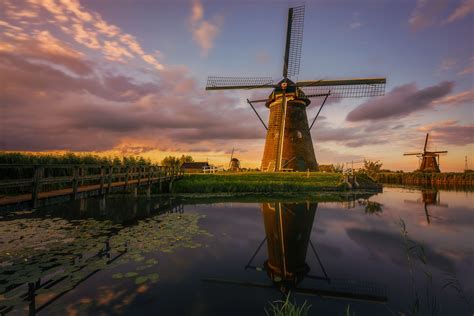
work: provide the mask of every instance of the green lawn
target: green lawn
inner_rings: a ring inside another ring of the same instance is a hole
[[[278,173],[248,172],[243,173],[228,173],[206,174],[197,174],[185,175],[183,179],[176,181],[173,186],[172,193],[209,193],[224,192],[228,193],[235,192],[303,192],[329,190],[344,190],[345,186],[342,181],[342,175],[337,173],[327,173],[311,172],[308,177],[306,172],[296,173]]]

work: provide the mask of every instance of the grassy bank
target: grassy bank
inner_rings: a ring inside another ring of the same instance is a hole
[[[249,192],[256,193],[261,192],[265,193],[280,192],[301,192],[324,191],[343,191],[347,189],[344,183],[342,174],[336,173],[323,173],[315,172],[309,173],[308,177],[306,173],[272,173],[251,172],[247,173],[229,173],[207,174],[197,174],[187,175],[173,185],[172,193],[236,193]],[[366,179],[362,176],[363,180],[360,182],[374,184],[370,179]],[[373,188],[368,185],[363,188]]]

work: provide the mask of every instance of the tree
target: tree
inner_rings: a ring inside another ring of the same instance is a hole
[[[177,168],[181,167],[182,164],[186,162],[194,162],[193,158],[190,156],[188,156],[182,155],[180,158],[172,156],[168,156],[163,159],[161,163],[163,165],[161,166],[172,168]]]
[[[381,171],[382,164],[383,163],[378,160],[376,161],[364,160],[364,172],[368,174],[369,176],[373,176]]]
[[[334,171],[334,172],[338,173],[342,173],[344,169],[344,164],[336,163],[338,164],[333,165]]]

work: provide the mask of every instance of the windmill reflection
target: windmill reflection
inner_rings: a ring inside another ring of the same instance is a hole
[[[440,192],[436,190],[425,189],[421,191],[421,199],[413,200],[404,200],[404,203],[415,204],[423,204],[424,212],[427,223],[431,225],[431,218],[441,220],[442,218],[432,215],[429,210],[428,206],[432,205],[440,207],[448,207],[448,204],[441,202]]]
[[[317,246],[311,240],[311,234],[318,205],[315,201],[305,203],[262,203],[262,212],[266,236],[259,245],[244,268],[266,272],[272,284],[266,284],[251,282],[210,278],[202,279],[206,282],[241,285],[246,286],[277,289],[283,294],[294,293],[344,299],[364,300],[374,302],[387,302],[384,288],[372,283],[334,278],[328,274],[318,253]],[[255,265],[254,260],[265,244],[267,245],[267,257],[262,266]],[[309,247],[319,266],[311,268],[307,262],[308,254]],[[310,279],[312,287],[302,286],[303,279]]]

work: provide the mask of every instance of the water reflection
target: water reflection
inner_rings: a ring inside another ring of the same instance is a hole
[[[180,201],[176,199],[152,199],[112,196],[106,199],[90,199],[43,210],[0,215],[0,314],[33,314],[39,311],[48,315],[153,314],[176,315],[262,315],[267,302],[277,300],[290,293],[300,305],[305,300],[312,305],[311,312],[317,315],[343,314],[348,304],[356,315],[386,315],[413,314],[410,307],[419,292],[422,315],[428,308],[425,293],[435,296],[440,308],[438,315],[450,314],[457,315],[472,314],[474,248],[468,241],[474,238],[474,219],[472,193],[421,190],[401,188],[389,188],[376,195],[331,194],[249,197],[242,202],[236,197],[225,197]],[[400,234],[400,218],[406,223],[406,234]],[[427,285],[428,277],[434,281]],[[458,288],[465,290],[459,295]]]
[[[427,224],[431,224],[431,218],[441,220],[442,218],[432,215],[429,210],[427,206],[434,205],[439,207],[443,207],[447,208],[449,204],[441,203],[441,195],[439,191],[432,189],[421,189],[421,198],[414,200],[404,200],[405,203],[412,204],[423,204],[423,208]]]
[[[10,213],[1,219],[0,226],[0,242],[2,249],[0,256],[0,313],[3,315],[13,311],[27,311],[29,315],[34,315],[44,309],[103,269],[115,267],[131,261],[142,264],[136,270],[116,278],[134,277],[137,284],[156,281],[158,277],[156,273],[150,273],[157,260],[144,258],[147,253],[158,250],[171,252],[175,247],[197,247],[201,245],[192,241],[195,236],[206,233],[197,227],[198,216],[191,214],[183,215],[183,205],[173,200],[153,201],[136,199],[132,200],[98,198],[78,201],[78,205],[71,205],[47,211]],[[178,242],[175,229],[182,229],[183,225],[187,230],[186,234],[182,232]],[[63,214],[67,219],[56,217]]]
[[[328,275],[322,260],[317,250],[317,246],[311,241],[311,235],[318,206],[317,202],[307,202],[301,203],[263,203],[261,207],[265,232],[265,237],[251,257],[245,268],[260,271],[265,271],[272,284],[263,284],[234,280],[210,278],[202,279],[206,282],[236,284],[247,286],[273,288],[278,290],[284,295],[291,293],[336,298],[362,300],[374,302],[383,302],[387,301],[385,288],[377,284],[355,280],[343,279]],[[267,257],[262,266],[255,265],[253,261],[266,243]],[[319,264],[315,267],[310,267],[307,262],[307,253],[309,248]],[[310,285],[301,286],[303,279],[309,279],[313,281]]]

